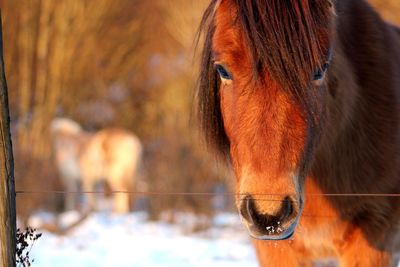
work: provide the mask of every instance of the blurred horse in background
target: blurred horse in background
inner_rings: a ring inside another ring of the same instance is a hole
[[[243,222],[254,240],[261,266],[312,266],[314,262],[324,258],[336,258],[342,266],[360,266],[367,267],[390,266],[393,253],[399,250],[400,239],[400,32],[398,28],[383,21],[365,0],[213,0],[204,14],[201,29],[205,35],[198,94],[200,121],[208,142],[225,158],[229,160],[236,176],[237,186],[236,203]]]
[[[55,158],[58,169],[64,185],[67,191],[74,192],[87,191],[93,191],[99,183],[105,182],[111,191],[133,191],[138,178],[142,154],[142,145],[138,138],[133,134],[124,130],[113,128],[100,130],[99,132],[93,133],[84,131],[79,124],[69,119],[63,118],[57,118],[52,121],[51,128]],[[113,211],[121,213],[129,212],[133,205],[131,195],[121,192],[116,192],[112,194],[113,200]],[[66,193],[65,209],[72,209],[77,208],[77,202],[79,195]],[[96,206],[95,199],[95,194],[89,193],[87,195],[89,208],[93,210]]]

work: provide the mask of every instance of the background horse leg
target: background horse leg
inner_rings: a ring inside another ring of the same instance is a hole
[[[254,240],[253,242],[255,246],[260,266],[261,267],[311,267],[313,266],[312,262],[304,262],[304,258],[301,252],[300,253],[294,248],[291,240],[283,241],[273,241],[269,240],[265,241],[261,240]]]
[[[65,203],[64,210],[68,211],[76,209],[78,207],[78,203],[77,198],[78,200],[79,194],[77,193],[72,193],[74,192],[78,192],[79,188],[78,187],[78,181],[74,179],[65,179],[64,183],[66,187],[67,192],[71,192],[66,194],[65,195]]]
[[[120,170],[121,166],[115,166],[112,168],[110,168],[109,176],[107,177],[108,181],[107,181],[113,191],[129,191],[130,188],[127,185],[124,178],[125,178],[123,174],[123,170]],[[116,192],[118,193],[113,194],[113,211],[119,213],[127,213],[130,211],[129,208],[130,207],[129,202],[129,198],[130,198],[128,193],[120,192]]]
[[[96,210],[96,198],[95,200],[96,195],[91,193],[85,193],[84,195],[84,199],[85,201],[83,210],[86,212],[90,212]],[[95,179],[93,179],[87,176],[84,176],[82,182],[82,190],[85,192],[91,192],[94,188]]]
[[[120,192],[113,194],[113,211],[117,213],[129,213],[130,209],[129,200],[130,199],[129,194],[121,192]],[[127,191],[127,189],[122,182],[118,181],[114,182],[110,182],[112,190],[123,191]]]
[[[391,257],[389,253],[377,249],[372,247],[364,237],[362,231],[357,228],[353,232],[349,234],[346,240],[339,246],[340,258],[340,266],[347,267],[387,267],[391,266]]]
[[[115,212],[120,213],[129,213],[129,194],[119,193],[114,195],[114,203],[113,207]]]

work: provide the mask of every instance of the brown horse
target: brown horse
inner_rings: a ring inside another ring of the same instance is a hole
[[[243,221],[254,240],[261,266],[311,266],[314,262],[326,258],[335,258],[341,266],[389,266],[399,244],[400,222],[400,168],[400,31],[384,22],[376,12],[363,0],[213,0],[204,14],[201,27],[205,37],[198,94],[200,121],[208,141],[233,167],[237,181],[236,203]]]

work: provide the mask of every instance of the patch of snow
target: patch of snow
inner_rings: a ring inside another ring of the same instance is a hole
[[[72,266],[77,267],[81,266],[118,267],[135,266],[148,267],[214,266],[221,267],[258,266],[254,250],[245,229],[240,227],[240,220],[237,215],[225,214],[218,215],[214,219],[215,226],[203,232],[189,234],[184,230],[185,223],[192,223],[193,216],[180,214],[177,218],[178,224],[170,224],[166,222],[149,222],[145,213],[136,213],[125,215],[120,215],[101,213],[94,213],[80,225],[74,229],[66,236],[59,236],[38,230],[44,234],[34,245],[31,251],[31,256],[35,261],[33,267],[68,267]],[[60,217],[60,222],[65,223],[73,221],[73,214],[68,214]],[[41,218],[46,219],[47,214],[41,214],[34,216],[39,224]]]

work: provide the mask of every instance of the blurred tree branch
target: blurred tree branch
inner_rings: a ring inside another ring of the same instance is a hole
[[[46,135],[49,121],[54,115],[61,102],[72,107],[76,104],[76,100],[82,93],[82,88],[89,87],[104,87],[128,75],[129,71],[140,63],[140,58],[133,55],[138,51],[141,40],[143,28],[137,15],[143,6],[139,0],[121,0],[75,1],[31,0],[23,1],[5,0],[5,21],[9,20],[8,27],[5,32],[8,40],[6,44],[7,56],[6,61],[9,69],[16,70],[10,77],[10,87],[14,88],[13,92],[18,122],[18,141],[35,156],[44,156],[49,154],[49,145],[43,135]]]

